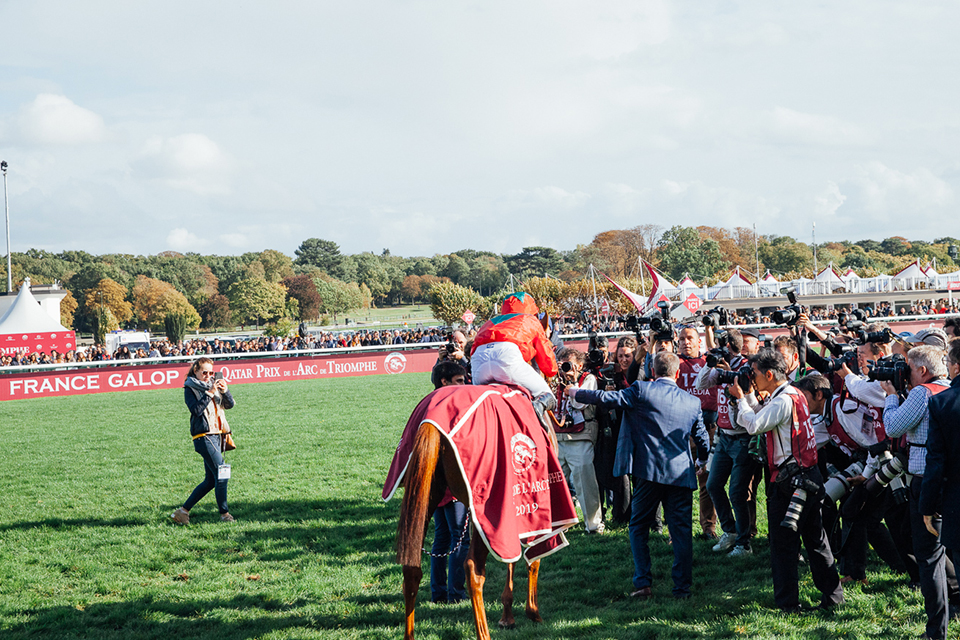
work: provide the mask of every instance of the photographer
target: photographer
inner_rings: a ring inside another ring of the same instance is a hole
[[[629,475],[614,476],[614,465],[622,418],[622,410],[618,408],[607,410],[598,408],[598,415],[603,418],[605,410],[608,416],[605,424],[597,421],[600,428],[595,449],[595,465],[597,480],[601,490],[601,509],[609,499],[611,503],[611,518],[614,524],[628,524],[630,516],[630,503],[631,489]],[[632,336],[623,336],[618,340],[614,356],[612,378],[613,386],[607,386],[605,390],[621,390],[629,387],[632,381],[628,381],[628,373],[634,362],[634,358],[637,348],[637,339]]]
[[[438,358],[431,375],[431,382],[437,388],[440,382],[437,369],[440,364],[444,362],[453,362],[463,367],[466,373],[467,384],[471,383],[470,374],[470,357],[466,354],[467,340],[465,334],[458,330],[451,333],[447,342],[443,343],[438,349]]]
[[[597,407],[581,403],[563,393],[564,385],[558,387],[558,401],[560,426],[555,428],[558,444],[558,458],[566,478],[572,483],[583,514],[585,527],[588,534],[602,534],[604,529],[596,471],[593,464],[598,433]],[[567,386],[593,390],[597,389],[597,377],[584,370],[587,355],[575,348],[565,347],[557,355],[561,375]]]
[[[914,554],[919,566],[921,591],[923,595],[927,619],[926,635],[931,638],[946,638],[948,616],[948,594],[951,601],[957,602],[960,596],[952,563],[948,568],[945,550],[938,537],[931,534],[925,526],[919,504],[926,464],[926,445],[930,419],[928,409],[930,398],[949,388],[945,352],[937,347],[925,345],[911,349],[908,354],[910,392],[901,405],[897,389],[888,381],[881,381],[886,397],[883,419],[887,434],[895,438],[906,435],[909,446],[909,472],[915,477],[911,487],[910,516]]]
[[[810,422],[809,409],[804,395],[787,381],[787,363],[775,349],[763,348],[751,360],[753,386],[757,392],[767,394],[767,399],[761,408],[753,390],[747,396],[738,383],[729,386],[731,397],[738,399],[738,423],[752,435],[765,434],[768,467],[771,479],[767,497],[768,521],[775,603],[784,613],[800,612],[799,593],[798,560],[801,542],[806,549],[814,583],[822,594],[820,608],[828,609],[844,601],[843,594],[833,556],[822,526],[820,506],[823,492],[808,492],[794,529],[782,524],[797,495],[795,480],[822,486],[822,477],[817,467],[816,441]]]
[[[725,332],[726,342],[724,358],[714,367],[702,367],[697,376],[694,386],[699,390],[717,389],[717,434],[706,486],[715,508],[723,533],[712,551],[732,553],[736,557],[753,553],[750,543],[752,524],[755,520],[755,493],[752,510],[750,503],[752,483],[759,466],[749,453],[750,436],[746,430],[733,422],[730,413],[729,389],[731,385],[720,381],[721,372],[737,371],[747,363],[741,352],[743,348],[743,336],[738,329],[729,329]],[[706,326],[707,347],[714,349],[716,344],[713,327]],[[725,487],[728,480],[730,484],[728,497]],[[759,334],[752,337],[755,346]]]
[[[856,581],[866,585],[866,571],[868,542],[888,566],[899,574],[908,573],[912,580],[920,580],[916,564],[909,555],[910,537],[902,535],[902,524],[890,487],[876,483],[863,484],[875,475],[877,468],[892,457],[880,458],[868,451],[880,451],[887,440],[878,409],[866,406],[844,393],[834,396],[829,379],[815,372],[793,383],[805,396],[810,410],[812,427],[817,435],[819,467],[825,478],[828,462],[839,470],[862,469],[858,474],[845,475],[849,494],[840,498],[842,507],[839,512],[833,498],[823,501],[822,517],[824,527],[839,563],[842,583]],[[835,533],[835,526],[841,513],[843,517],[842,537]],[[882,524],[885,517],[891,530]]]
[[[195,504],[210,491],[214,490],[221,521],[233,522],[234,518],[229,512],[227,501],[227,489],[230,467],[224,464],[225,438],[230,432],[223,410],[232,408],[236,405],[224,378],[215,376],[212,359],[201,356],[191,367],[184,382],[184,399],[190,413],[190,432],[196,452],[203,458],[205,473],[205,478],[194,490],[186,502],[169,516],[175,523],[183,525],[189,524],[189,513]]]

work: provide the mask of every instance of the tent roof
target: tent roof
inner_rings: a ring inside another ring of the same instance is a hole
[[[852,268],[848,268],[848,270],[840,277],[843,279],[860,279],[860,277]]]
[[[760,283],[779,283],[776,277],[771,274],[768,269],[765,276],[761,279]]]
[[[62,332],[71,330],[64,327],[41,308],[39,303],[33,295],[30,289],[30,278],[25,278],[18,294],[12,305],[0,320],[0,335],[37,332]]]
[[[837,273],[832,266],[825,267],[814,279],[815,281],[822,282],[831,282],[842,286],[844,284],[842,278]]]
[[[919,279],[926,277],[919,265],[919,259],[909,265],[892,277],[902,279],[906,279],[910,278]]]
[[[683,276],[685,277],[679,281],[678,286],[679,288],[688,287],[698,287],[694,281],[688,276]]]

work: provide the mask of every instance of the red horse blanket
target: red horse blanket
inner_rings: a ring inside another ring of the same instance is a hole
[[[515,562],[523,555],[529,563],[552,553],[568,545],[563,532],[579,521],[555,451],[551,447],[532,407],[529,396],[524,390],[507,385],[465,386],[446,386],[433,392],[421,401],[408,421],[398,446],[383,489],[383,500],[389,500],[400,486],[409,463],[416,434],[422,424],[428,422],[435,426],[453,449],[468,490],[473,524],[492,554],[503,562]]]

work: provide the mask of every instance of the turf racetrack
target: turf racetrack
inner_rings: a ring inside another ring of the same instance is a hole
[[[399,498],[385,505],[380,499],[382,482],[406,418],[430,387],[427,374],[235,385],[236,408],[227,413],[240,448],[226,455],[233,466],[228,498],[236,523],[220,523],[211,492],[193,511],[189,528],[171,525],[168,516],[202,478],[202,464],[188,437],[188,417],[181,390],[148,391],[4,402],[0,412],[0,639],[69,638],[123,640],[215,638],[219,640],[400,638],[403,613],[400,567],[394,563],[393,549]],[[914,638],[924,630],[921,597],[872,558],[868,586],[847,588],[847,604],[835,613],[785,617],[773,609],[764,521],[753,557],[737,560],[713,555],[706,541],[695,541],[694,596],[681,604],[669,597],[672,553],[665,537],[653,536],[654,598],[641,604],[630,600],[632,565],[626,529],[587,538],[579,526],[568,535],[572,545],[542,562],[540,604],[546,623],[537,626],[520,616],[515,631],[497,631],[504,566],[488,562],[487,611],[494,638]],[[470,604],[432,605],[425,575],[416,615],[419,638],[473,638]],[[808,606],[818,600],[807,570],[801,567],[801,597]],[[526,575],[522,571],[515,600],[521,611]]]

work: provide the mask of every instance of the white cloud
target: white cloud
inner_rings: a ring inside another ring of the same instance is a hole
[[[590,199],[590,195],[581,191],[570,192],[555,186],[545,186],[527,190],[512,190],[506,195],[505,204],[509,208],[550,207],[568,209],[580,207]]]
[[[870,142],[870,136],[858,126],[846,122],[835,116],[806,113],[779,106],[766,114],[761,121],[768,135],[777,142],[781,142],[830,146],[861,145]]]
[[[193,192],[200,195],[225,194],[230,192],[231,175],[233,170],[233,160],[213,140],[202,134],[190,133],[167,138],[155,136],[148,139],[134,165],[139,172],[149,178],[156,179],[173,188]]]
[[[219,237],[220,241],[225,245],[232,248],[244,248],[250,246],[250,241],[247,235],[240,233],[229,233],[227,234],[221,234]]]
[[[16,119],[17,131],[21,140],[28,144],[51,145],[73,145],[98,142],[104,139],[106,131],[103,119],[95,113],[77,105],[65,96],[44,93],[37,95],[33,102],[22,107]]]
[[[167,244],[171,250],[183,252],[198,250],[208,245],[210,242],[199,237],[185,228],[176,228],[171,230],[167,237]]]
[[[830,180],[827,186],[823,192],[814,198],[815,205],[814,210],[818,217],[832,217],[848,198],[842,193],[838,184]]]

